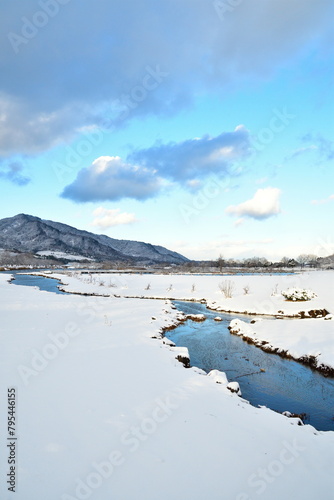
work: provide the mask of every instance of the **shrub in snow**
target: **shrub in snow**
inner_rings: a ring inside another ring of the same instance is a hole
[[[225,280],[227,281],[223,281],[219,286],[220,290],[225,296],[225,298],[232,298],[235,287],[234,282],[233,282],[229,280]]]
[[[284,291],[281,292],[285,299],[289,301],[307,301],[317,296],[315,293],[310,290],[298,288],[289,288],[288,290]]]

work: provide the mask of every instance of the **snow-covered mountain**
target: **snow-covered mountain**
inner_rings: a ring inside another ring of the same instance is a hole
[[[152,263],[181,263],[187,261],[186,257],[162,247],[143,242],[113,239],[105,235],[100,235],[77,229],[68,225],[38,218],[30,215],[20,214],[13,217],[0,219],[0,248],[12,251],[27,252],[34,254],[60,256],[64,259],[64,254],[68,255],[70,260],[77,256],[79,261],[83,257],[99,261],[126,261]]]

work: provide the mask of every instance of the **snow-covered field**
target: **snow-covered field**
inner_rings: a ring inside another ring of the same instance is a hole
[[[297,316],[300,311],[308,312],[309,310],[320,309],[334,310],[334,271],[312,271],[299,274],[280,275],[278,274],[221,276],[189,275],[168,275],[122,274],[106,273],[80,274],[80,272],[70,272],[66,274],[52,274],[66,284],[65,290],[86,293],[91,293],[132,297],[174,298],[181,300],[198,300],[205,299],[210,308],[230,312],[292,316]],[[318,296],[306,302],[287,302],[280,292],[293,287],[303,288],[312,290]],[[227,299],[221,289],[226,284],[230,284],[232,297]]]
[[[247,310],[258,313],[277,314],[279,309],[288,314],[324,308],[333,313],[333,291],[330,271],[294,277],[263,276],[227,277],[236,285],[231,299],[224,298],[218,286],[226,278],[202,276],[74,275],[62,277],[68,291],[111,295],[107,297],[51,294],[31,288],[7,284],[8,275],[0,275],[1,350],[0,355],[0,413],[5,430],[7,409],[7,389],[15,386],[17,395],[16,494],[7,490],[6,475],[9,470],[7,433],[0,433],[1,499],[32,500],[139,500],[184,500],[231,500],[301,498],[308,500],[333,497],[334,432],[319,432],[309,425],[298,427],[296,419],[290,419],[265,408],[255,408],[227,389],[223,375],[208,376],[196,368],[185,369],[175,358],[182,350],[166,345],[157,333],[175,320],[177,313],[166,300],[123,298],[129,296],[207,300],[210,305],[228,310]],[[289,335],[300,335],[300,325],[305,325],[312,350],[319,330],[316,325],[326,325],[327,342],[333,330],[334,321],[321,319],[271,321],[280,325],[299,325]],[[292,286],[311,288],[318,296],[306,303],[287,303],[278,293]],[[262,333],[266,330],[264,320],[252,326]],[[250,289],[247,295],[242,288],[248,285]]]

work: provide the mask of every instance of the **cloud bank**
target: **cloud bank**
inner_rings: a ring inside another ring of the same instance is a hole
[[[290,64],[312,44],[319,54],[328,51],[329,39],[332,27],[332,10],[334,6],[332,0],[263,0],[239,2],[229,14],[222,17],[214,6],[215,2],[204,0],[172,0],[157,2],[150,0],[99,0],[95,2],[66,0],[13,0],[2,4],[2,24],[0,42],[0,155],[5,156],[12,153],[29,154],[47,149],[62,141],[67,140],[82,127],[92,125],[102,126],[107,121],[119,125],[119,111],[125,120],[142,115],[163,115],[176,113],[202,92],[219,92],[222,96],[232,81],[234,86],[245,80],[264,80],[279,68]],[[149,76],[152,71],[156,73],[155,79]]]

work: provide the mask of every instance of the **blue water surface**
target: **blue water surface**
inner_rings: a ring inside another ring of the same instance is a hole
[[[189,350],[191,365],[201,368],[207,372],[213,369],[217,369],[225,372],[229,381],[238,381],[242,392],[242,396],[256,406],[263,405],[280,412],[287,411],[298,414],[307,413],[305,423],[309,423],[319,430],[334,430],[334,379],[326,377],[308,367],[292,360],[282,358],[278,355],[267,353],[255,346],[247,343],[238,336],[230,334],[228,327],[231,320],[238,317],[243,320],[249,322],[252,316],[220,313],[208,310],[203,304],[179,301],[174,301],[175,307],[187,314],[203,314],[207,317],[206,321],[200,323],[189,320],[175,329],[167,332],[166,336],[178,346],[185,346]],[[280,320],[275,319],[271,321],[280,321],[283,329],[285,321],[302,321],[297,319],[293,320]],[[213,321],[216,316],[223,318],[221,322]]]

